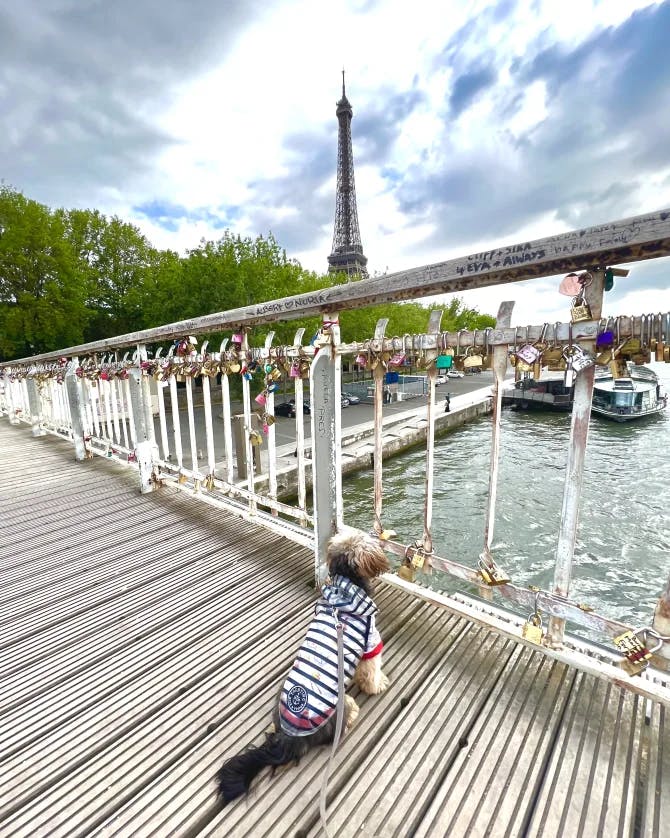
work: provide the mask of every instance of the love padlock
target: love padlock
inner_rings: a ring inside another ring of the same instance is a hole
[[[637,633],[629,630],[614,638],[614,643],[618,649],[624,656],[624,660],[621,661],[621,666],[630,676],[640,675],[648,666],[648,661],[652,658],[652,653],[644,644],[637,635]]]

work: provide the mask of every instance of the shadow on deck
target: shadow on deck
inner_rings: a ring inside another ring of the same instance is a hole
[[[169,489],[141,497],[132,472],[102,459],[75,464],[69,444],[51,438],[40,439],[0,422],[2,532],[0,538],[0,835],[4,836],[319,836],[318,793],[329,750],[314,751],[300,764],[258,781],[248,799],[219,810],[211,779],[223,758],[263,735],[280,685],[302,637],[314,603],[311,554],[279,537],[207,507]],[[340,747],[330,781],[330,831],[339,836],[667,835],[670,806],[670,738],[665,708],[561,663],[382,583],[377,596],[390,687],[382,697],[357,697],[362,709],[356,726]]]

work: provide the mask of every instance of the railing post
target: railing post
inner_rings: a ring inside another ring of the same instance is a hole
[[[434,451],[436,407],[435,400],[437,371],[436,366],[436,359],[438,354],[437,350],[426,350],[424,357],[429,363],[427,374],[429,388],[428,394],[426,443],[426,472],[424,502],[424,516],[422,546],[426,555],[430,556],[433,550],[432,533],[433,500],[434,480]],[[443,310],[434,310],[429,314],[428,335],[439,335]],[[424,572],[429,571],[429,563]]]
[[[10,425],[20,425],[20,420],[17,414],[17,406],[15,402],[15,398],[16,394],[14,385],[15,383],[12,379],[12,368],[7,366],[5,373],[5,391]]]
[[[152,492],[155,486],[153,478],[155,439],[151,406],[151,398],[149,382],[146,378],[141,367],[141,362],[147,359],[146,348],[139,345],[137,355],[137,365],[130,370],[128,381],[131,399],[133,416],[135,447],[134,451],[140,478],[140,489],[142,493]]]
[[[83,412],[83,403],[81,382],[76,373],[79,363],[78,357],[73,357],[68,364],[65,375],[65,381],[66,393],[72,426],[75,461],[82,461],[86,459],[87,455],[85,441],[85,424]]]
[[[30,377],[26,383],[31,416],[32,432],[32,437],[40,437],[46,435],[46,430],[41,427],[42,412],[40,396],[36,381]]]
[[[298,488],[298,505],[301,510],[306,510],[306,486],[304,442],[303,407],[303,379],[299,376],[294,379],[295,407],[296,449]],[[305,330],[302,326],[296,332],[294,337],[293,348],[297,351],[296,362],[301,350],[303,336]],[[301,523],[306,526],[306,518],[301,518]]]
[[[318,351],[310,369],[311,426],[312,450],[313,500],[315,530],[315,581],[318,588],[324,583],[327,575],[326,554],[328,540],[342,526],[341,423],[340,403],[341,399],[341,359],[334,349],[339,342],[339,326],[336,315],[326,314],[323,321],[328,323],[329,339]]]
[[[488,498],[484,534],[484,548],[480,558],[490,563],[494,561],[491,552],[494,531],[500,452],[501,421],[502,407],[502,396],[508,361],[508,344],[495,344],[492,351],[492,366],[493,376],[492,399],[492,438],[490,456]],[[497,314],[496,323],[493,335],[498,338],[503,330],[510,327],[514,301],[505,301],[500,304]],[[493,593],[489,587],[481,585],[479,589],[480,594],[484,599],[493,600]]]
[[[584,466],[584,461],[588,436],[595,371],[595,366],[591,365],[577,375],[574,384],[570,435],[560,525],[555,562],[555,572],[552,593],[567,598],[570,588],[574,550],[576,539]],[[599,269],[591,271],[593,280],[585,289],[586,301],[590,308],[592,320],[599,321],[601,317],[604,288],[604,270]],[[561,648],[566,620],[556,617],[550,617],[548,624],[546,643],[550,648]],[[596,346],[596,335],[593,340],[581,342],[587,350],[594,351]]]
[[[388,324],[388,318],[380,318],[376,323],[373,346],[376,356],[373,368],[373,375],[375,387],[374,394],[374,452],[373,473],[374,495],[374,521],[373,528],[377,535],[381,535],[384,529],[381,519],[383,502],[383,410],[385,386],[385,367],[382,359],[385,331]]]

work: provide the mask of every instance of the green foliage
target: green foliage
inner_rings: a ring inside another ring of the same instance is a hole
[[[377,321],[382,318],[388,318],[388,324],[385,332],[386,336],[401,336],[405,334],[416,334],[425,332],[428,326],[430,311],[435,310],[443,310],[440,328],[444,331],[456,331],[460,329],[481,329],[495,324],[495,318],[481,314],[475,309],[467,309],[462,300],[455,297],[447,304],[432,304],[428,306],[413,302],[377,305],[363,309],[344,312],[340,317],[341,335],[344,343],[360,341],[373,335]]]
[[[2,185],[0,189],[0,359],[34,354],[81,341],[90,313],[86,307],[85,287],[82,283],[77,258],[65,233],[63,218],[46,207]]]
[[[348,281],[345,276],[320,275],[303,269],[297,261],[289,259],[272,235],[246,239],[227,230],[218,241],[204,241],[181,257],[173,251],[154,249],[138,228],[114,216],[110,219],[95,210],[52,210],[8,187],[0,185],[0,360],[23,357],[266,301],[313,291]],[[342,339],[346,342],[372,337],[378,318],[389,317],[386,335],[424,332],[431,308],[417,303],[397,303],[341,313]],[[249,335],[252,346],[262,344],[269,330],[275,331],[274,344],[293,344],[297,328],[305,328],[303,343],[307,343],[320,325],[319,316],[258,327]],[[455,297],[444,310],[441,329],[478,328],[493,324],[494,319],[466,307]],[[218,349],[221,335],[210,335],[212,348]]]

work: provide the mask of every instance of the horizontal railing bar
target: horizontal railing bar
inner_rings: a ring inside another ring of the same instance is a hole
[[[670,709],[670,691],[665,673],[651,667],[638,676],[631,676],[619,667],[620,656],[595,646],[577,637],[566,637],[565,647],[555,649],[544,645],[540,647],[524,639],[520,620],[510,621],[509,614],[503,614],[489,603],[457,598],[428,589],[386,573],[382,578],[387,584],[406,591],[424,600],[493,630],[498,634],[524,644],[533,649],[541,649],[543,654],[567,665],[595,675],[644,697],[661,702]]]
[[[231,499],[242,498],[246,500],[253,499],[260,505],[297,519],[304,519],[308,524],[313,525],[313,517],[298,507],[294,507],[261,493],[251,493],[248,489],[236,484],[230,484],[226,481],[216,477],[213,478],[213,486],[217,491],[206,490],[201,487],[196,489],[195,482],[203,484],[207,476],[201,473],[197,474],[186,468],[180,468],[175,464],[162,460],[158,460],[153,463],[159,468],[158,479],[179,480],[179,477],[185,477],[188,481],[185,485],[192,489],[195,497],[201,497],[204,490],[212,497]]]
[[[527,325],[498,329],[494,328],[440,332],[436,334],[412,334],[338,344],[333,350],[338,354],[344,356],[367,351],[370,347],[377,351],[428,350],[448,347],[465,349],[469,347],[487,348],[497,345],[509,345],[538,342],[541,338],[548,343],[568,343],[571,336],[573,341],[592,340],[605,328],[613,328],[621,339],[641,336],[662,338],[666,343],[670,343],[670,311],[646,315],[624,315],[574,323],[562,322]],[[31,376],[62,371],[62,366],[58,364],[49,365],[26,359],[6,362],[0,366],[12,369],[20,367],[23,372],[28,364],[35,369],[29,371]],[[279,352],[289,359],[305,356],[312,357],[315,353],[315,346],[295,347],[277,345],[271,349],[271,358]],[[193,362],[194,353],[190,356],[172,358],[173,372],[178,372]],[[655,326],[653,334],[649,335],[644,317],[661,317],[660,327]],[[130,366],[135,362],[114,361],[100,366],[114,370]],[[267,350],[259,346],[249,350],[254,358],[267,357]],[[216,358],[221,353],[215,352],[211,355]]]
[[[544,615],[558,617],[596,631],[615,636],[631,628],[625,623],[604,617],[589,609],[589,607],[555,595],[546,591],[520,587],[511,582],[495,586],[495,590],[504,598],[533,612],[536,605]],[[435,569],[482,588],[486,586],[477,570],[461,563],[432,554],[429,558],[430,565]],[[404,559],[407,547],[396,542],[386,540],[378,542],[386,550]]]
[[[655,212],[533,241],[519,243],[407,270],[311,292],[203,316],[21,359],[21,362],[97,352],[191,335],[313,316],[318,314],[424,297],[432,295],[453,293],[612,264],[642,261],[670,255],[670,208]]]

